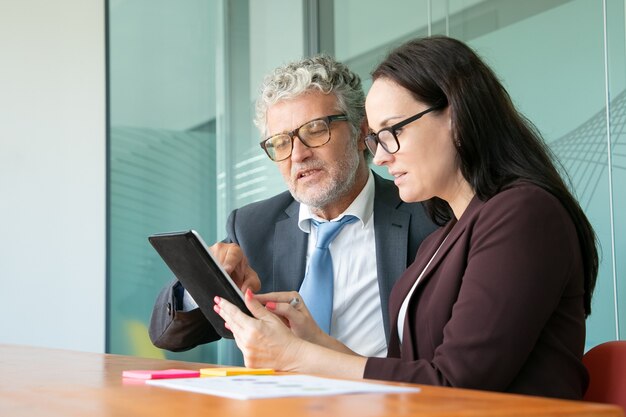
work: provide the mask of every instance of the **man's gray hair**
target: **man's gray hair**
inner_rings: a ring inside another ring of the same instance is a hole
[[[347,116],[355,138],[358,133],[365,114],[365,97],[362,87],[360,77],[346,66],[328,55],[322,54],[289,63],[276,69],[265,77],[262,87],[260,96],[256,103],[256,113],[254,122],[264,138],[268,135],[266,123],[266,117],[268,108],[280,101],[295,98],[306,92],[317,90],[325,94],[334,94],[337,99],[339,110]]]

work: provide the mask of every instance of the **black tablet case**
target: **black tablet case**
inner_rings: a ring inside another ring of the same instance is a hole
[[[213,309],[215,296],[221,297],[231,302],[248,315],[252,316],[239,293],[228,281],[225,274],[205,247],[198,235],[193,230],[180,232],[163,233],[149,236],[149,241],[184,287],[194,299],[203,313],[216,330],[219,335],[225,338],[233,338],[232,332],[224,327],[224,321]]]

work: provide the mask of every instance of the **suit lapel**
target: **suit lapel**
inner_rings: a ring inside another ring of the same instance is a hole
[[[275,226],[273,259],[274,283],[273,292],[280,288],[282,291],[291,290],[299,290],[301,284],[304,277],[305,269],[307,242],[308,235],[300,230],[298,223],[299,203],[293,201],[285,210],[286,217],[277,221]]]
[[[374,173],[375,183],[374,219],[377,272],[384,323],[385,333],[389,340],[389,314],[388,303],[392,288],[396,279],[405,271],[407,264],[407,255],[409,227],[411,219],[410,213],[396,209],[402,204],[395,188]]]

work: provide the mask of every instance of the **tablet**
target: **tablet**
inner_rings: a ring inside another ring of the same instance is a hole
[[[215,295],[223,298],[234,304],[245,313],[252,316],[244,302],[243,294],[240,290],[211,254],[207,246],[197,232],[193,230],[187,231],[156,234],[148,237],[149,241],[176,277],[197,303],[202,312],[213,326],[219,335],[225,338],[233,338],[232,332],[224,327],[224,321],[213,309]]]

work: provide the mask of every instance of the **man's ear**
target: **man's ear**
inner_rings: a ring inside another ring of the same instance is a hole
[[[358,141],[358,147],[359,151],[364,151],[367,149],[365,143],[365,138],[367,135],[369,131],[367,117],[365,116],[362,121],[360,127]]]

